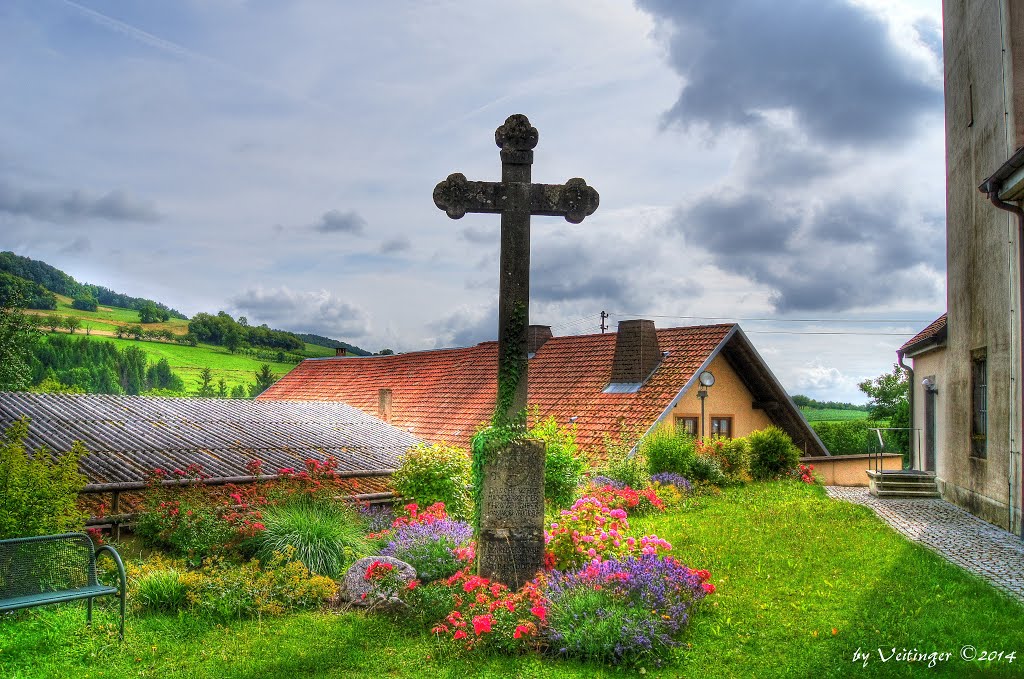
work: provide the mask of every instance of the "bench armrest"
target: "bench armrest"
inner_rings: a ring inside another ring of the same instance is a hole
[[[116,550],[111,545],[102,545],[94,551],[97,559],[102,552],[107,552],[115,562],[118,570],[119,579],[121,584],[122,596],[126,591],[126,587],[127,581],[125,568],[122,559]]]

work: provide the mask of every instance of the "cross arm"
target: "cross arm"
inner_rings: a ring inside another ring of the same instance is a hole
[[[468,181],[462,173],[454,173],[435,187],[433,197],[436,206],[445,211],[452,219],[459,219],[468,212],[479,213],[500,213],[506,210],[509,203],[509,190],[512,185],[501,182]],[[586,216],[592,215],[599,205],[599,193],[580,178],[572,178],[563,185],[551,184],[529,184],[530,215],[561,216],[571,223],[581,223]]]

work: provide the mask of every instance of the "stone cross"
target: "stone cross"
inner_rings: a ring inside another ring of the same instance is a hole
[[[495,132],[495,143],[501,148],[502,182],[469,181],[462,173],[451,174],[436,186],[433,193],[434,204],[456,220],[468,213],[501,213],[500,281],[498,321],[499,401],[495,419],[511,424],[521,417],[527,406],[527,346],[530,252],[530,215],[562,216],[571,223],[579,223],[598,208],[599,194],[581,178],[570,179],[563,185],[533,184],[531,180],[532,150],[538,142],[538,132],[525,115],[516,114],[509,117]],[[502,403],[503,386],[515,388],[510,402]],[[502,384],[513,374],[513,385]]]
[[[433,197],[435,204],[455,220],[469,212],[501,214],[501,236],[498,347],[498,394],[494,417],[495,424],[524,425],[527,402],[527,348],[531,215],[563,216],[571,223],[579,223],[598,208],[599,194],[582,179],[574,178],[562,185],[531,184],[532,150],[538,142],[538,133],[524,114],[511,115],[495,132],[495,143],[501,148],[502,182],[470,181],[457,172],[435,186]],[[484,460],[477,553],[479,575],[518,589],[543,567],[544,474],[545,450],[543,442],[517,439]]]

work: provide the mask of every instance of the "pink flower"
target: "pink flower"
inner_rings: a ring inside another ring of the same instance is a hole
[[[480,615],[473,618],[474,633],[478,636],[484,633],[491,632],[493,619],[491,615],[487,614],[488,615]]]
[[[453,636],[454,640],[458,640],[466,638],[468,635],[464,630],[460,629],[455,632]]]

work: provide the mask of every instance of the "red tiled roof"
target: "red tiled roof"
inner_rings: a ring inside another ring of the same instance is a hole
[[[378,413],[379,388],[392,390],[391,424],[426,440],[444,441],[465,447],[478,426],[490,420],[495,403],[497,375],[497,342],[486,342],[472,347],[418,352],[389,356],[307,359],[259,396],[260,400],[340,400],[373,415]],[[563,424],[576,415],[579,445],[599,455],[604,432],[618,432],[623,425],[642,434],[651,426],[733,328],[733,324],[657,329],[659,347],[669,355],[636,393],[603,394],[608,383],[616,344],[616,333],[550,338],[529,361],[528,404],[537,407],[542,418],[553,414]]]
[[[943,338],[946,330],[947,317],[945,313],[900,347],[899,351],[906,352],[918,348],[918,345],[923,345],[927,341],[932,340],[937,341]]]

